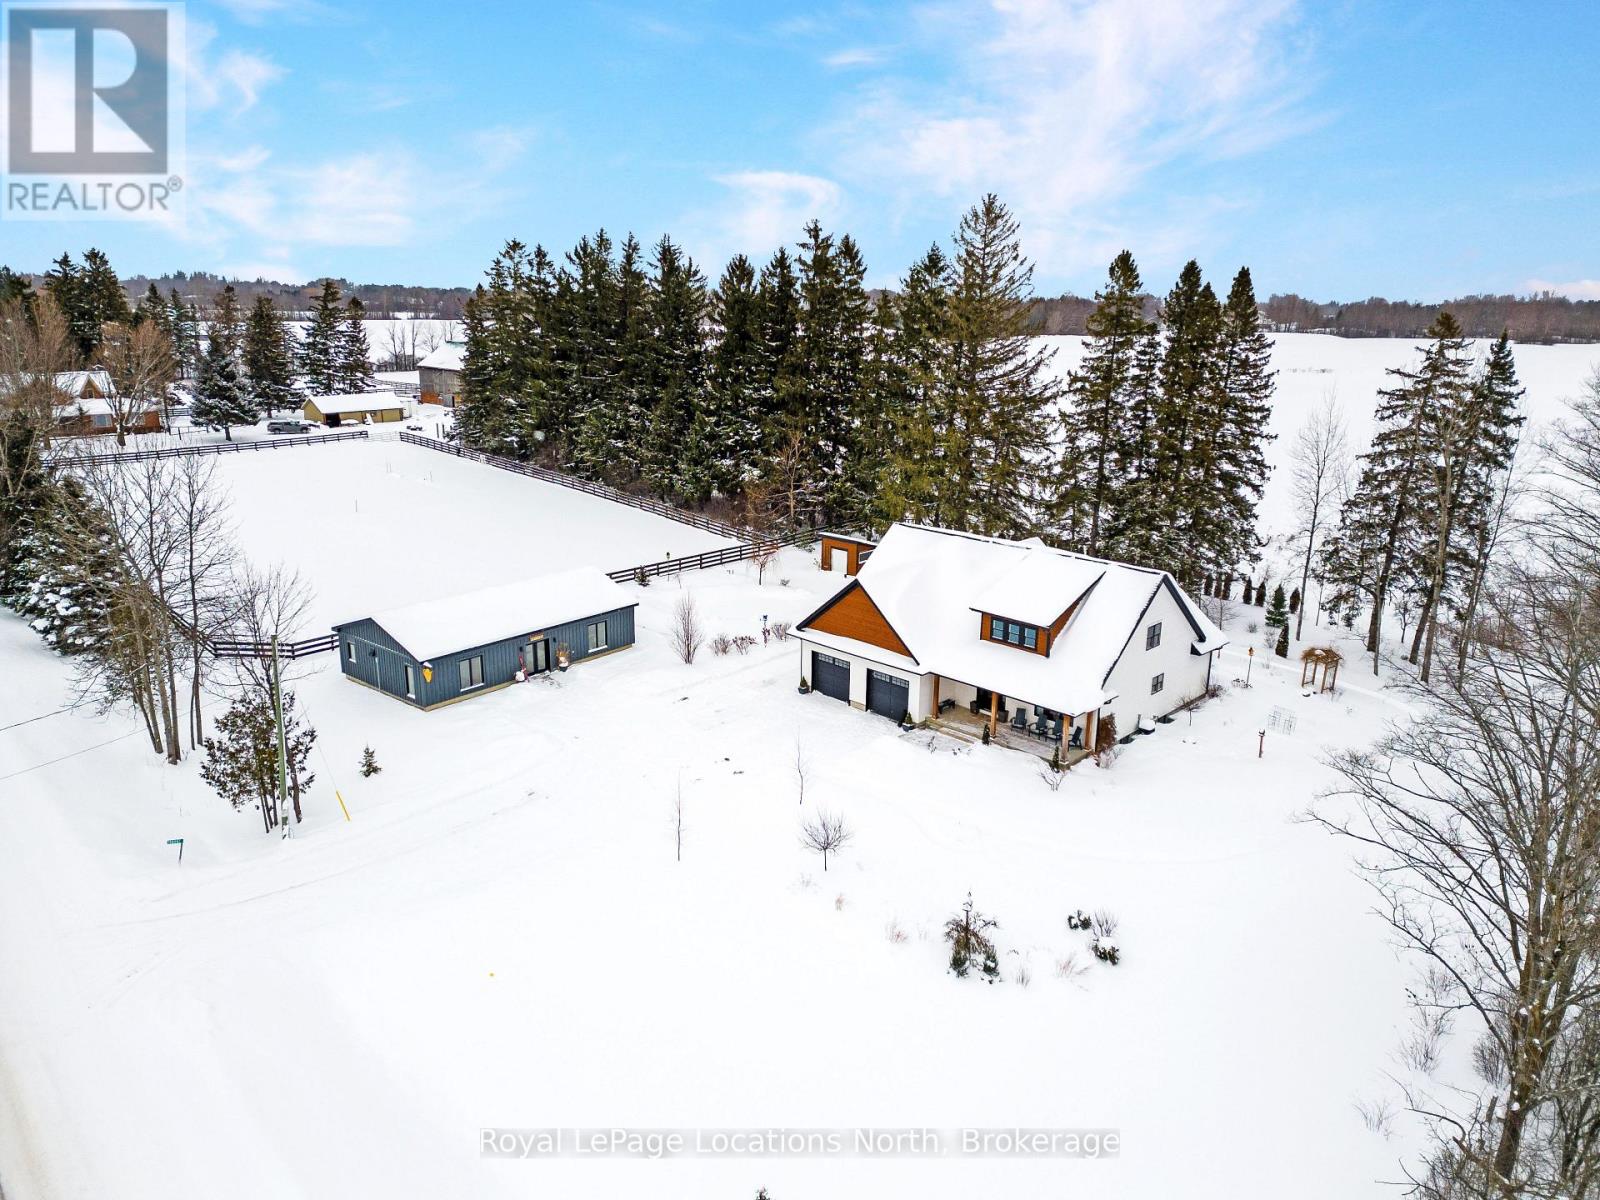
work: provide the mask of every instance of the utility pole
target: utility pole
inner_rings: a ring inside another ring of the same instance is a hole
[[[278,790],[279,818],[287,836],[290,827],[288,801],[286,733],[284,723],[278,645],[278,635],[274,633],[271,640],[272,654],[273,696],[277,738],[278,768]]]

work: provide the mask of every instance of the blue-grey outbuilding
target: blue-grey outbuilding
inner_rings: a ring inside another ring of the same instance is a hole
[[[412,604],[336,625],[342,671],[347,677],[424,709],[430,709],[630,646],[635,641],[634,602],[622,588],[595,568],[582,568],[438,600]]]

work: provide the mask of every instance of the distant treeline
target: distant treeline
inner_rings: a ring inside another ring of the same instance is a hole
[[[1600,301],[1574,300],[1547,292],[1525,297],[1506,295],[1475,295],[1429,304],[1373,298],[1357,302],[1318,302],[1293,294],[1274,294],[1262,304],[1262,315],[1270,329],[1280,332],[1315,332],[1347,337],[1424,337],[1442,311],[1449,310],[1470,338],[1495,338],[1507,330],[1514,341],[1523,343],[1600,342]],[[1086,331],[1085,321],[1096,305],[1093,300],[1070,294],[1034,301],[1031,326],[1042,334],[1083,335]],[[1153,317],[1157,304],[1155,296],[1144,296],[1145,315]]]
[[[225,286],[231,284],[242,307],[248,307],[258,296],[267,295],[283,313],[293,316],[305,316],[315,308],[324,288],[322,278],[299,285],[261,279],[243,281],[205,272],[176,272],[154,277],[138,275],[124,277],[124,286],[134,300],[143,295],[152,282],[163,295],[176,290],[184,299],[206,308],[213,305]],[[389,318],[403,315],[459,321],[472,289],[382,284],[360,284],[340,278],[332,278],[343,298],[360,300],[367,318]]]

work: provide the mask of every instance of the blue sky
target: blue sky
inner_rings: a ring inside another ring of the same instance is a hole
[[[997,191],[1019,214],[1041,292],[1094,290],[1117,249],[1132,248],[1151,286],[1162,290],[1191,255],[1214,277],[1250,264],[1261,293],[1292,290],[1320,298],[1417,298],[1546,287],[1600,299],[1600,126],[1592,93],[1600,4],[1184,0],[887,4],[463,4],[232,0],[188,4],[188,209],[181,227],[105,222],[0,225],[0,262],[37,270],[62,250],[100,244],[124,273],[178,268],[300,280],[331,273],[370,282],[470,284],[509,236],[561,250],[595,227],[681,240],[713,276],[733,250],[764,256],[814,215],[863,244],[874,284],[889,284],[985,190]]]

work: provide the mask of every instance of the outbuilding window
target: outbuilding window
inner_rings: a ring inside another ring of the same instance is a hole
[[[346,650],[347,660],[353,663],[356,659],[356,650],[354,641],[347,640],[345,644]]]
[[[1146,651],[1159,647],[1161,642],[1162,628],[1162,623],[1158,622],[1147,627],[1146,636]]]
[[[1152,677],[1150,691],[1152,695],[1159,693],[1164,689],[1164,674],[1158,674]]]
[[[607,648],[608,644],[608,623],[605,619],[589,624],[587,628],[587,636],[589,652],[593,652]]]
[[[479,655],[464,660],[459,664],[460,680],[460,689],[464,691],[480,686],[484,683],[483,664],[483,657]]]

